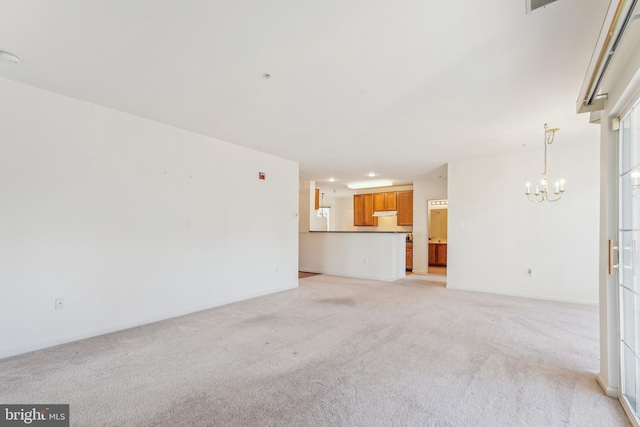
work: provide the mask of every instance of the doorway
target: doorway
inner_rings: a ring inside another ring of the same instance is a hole
[[[439,199],[437,200],[428,200],[427,228],[428,232],[428,274],[443,276],[447,275],[448,232],[448,199]]]

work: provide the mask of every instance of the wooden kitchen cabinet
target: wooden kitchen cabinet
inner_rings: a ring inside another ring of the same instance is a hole
[[[385,197],[385,206],[387,211],[393,211],[397,210],[397,193],[395,192],[386,192],[388,193],[384,193]]]
[[[397,226],[413,226],[413,191],[402,191],[397,193]]]
[[[428,264],[431,266],[436,266],[447,267],[447,243],[429,243],[428,252]]]
[[[433,266],[435,262],[436,256],[436,245],[429,242],[428,247],[428,264],[429,266]]]
[[[413,256],[412,243],[407,243],[406,246],[406,271],[412,271],[413,265]]]
[[[397,210],[397,192],[385,192],[383,193],[374,193],[374,211],[393,211]]]
[[[354,226],[378,226],[378,217],[373,217],[374,207],[374,203],[373,194],[364,194],[360,195],[354,195]]]
[[[315,189],[315,210],[318,210],[320,206],[320,191],[319,189]]]

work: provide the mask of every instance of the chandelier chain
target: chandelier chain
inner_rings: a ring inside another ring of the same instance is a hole
[[[545,135],[544,156],[544,173],[546,177],[547,171],[547,145],[549,145],[553,143],[555,133],[558,129],[554,129],[548,130],[548,124],[545,123],[544,128]]]

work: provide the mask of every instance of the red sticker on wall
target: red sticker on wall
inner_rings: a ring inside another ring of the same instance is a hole
[[[261,180],[265,180],[266,178],[266,176],[264,172],[259,172],[259,179]]]

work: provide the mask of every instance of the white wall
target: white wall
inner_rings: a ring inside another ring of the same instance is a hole
[[[354,231],[353,220],[353,194],[356,194],[354,190],[340,190],[340,192],[335,192],[331,185],[315,183],[315,188],[318,188],[320,192],[320,204],[323,204],[322,197],[322,193],[324,193],[324,206],[328,206],[331,208],[329,226],[327,230],[326,219],[317,217],[317,210],[311,213],[317,218],[312,219],[313,226],[312,231]]]
[[[334,196],[332,191],[328,191],[320,188],[312,181],[314,190],[313,199],[313,205],[311,209],[310,228],[311,231],[335,231],[335,220],[334,216],[335,212],[334,204]],[[316,187],[319,191],[319,206],[324,207],[330,207],[329,217],[318,216],[319,210],[315,210],[315,191]]]
[[[310,231],[311,215],[315,213],[314,208],[315,202],[313,193],[315,188],[314,182],[306,181],[299,183],[299,194],[298,198],[299,202],[299,232],[306,232]]]
[[[298,164],[162,124],[6,80],[0,78],[0,286],[0,357],[6,356],[140,324],[297,286],[297,256]],[[54,311],[55,297],[65,297],[65,309]],[[258,171],[266,172],[266,181],[258,181]]]
[[[560,133],[550,151],[550,178],[552,182],[562,176],[566,181],[566,192],[561,201],[554,203],[530,203],[524,194],[526,182],[539,179],[543,159],[542,150],[503,156],[456,162],[449,164],[448,180],[449,218],[448,287],[453,288],[546,299],[598,304],[599,156],[597,142],[563,147]],[[527,268],[534,268],[534,278],[528,277]]]
[[[414,182],[413,187],[414,204],[413,209],[414,214],[413,221],[413,273],[427,274],[428,266],[428,200],[448,199],[447,179],[442,179],[418,181]]]
[[[332,212],[334,220],[334,231],[355,231],[355,228],[353,224],[354,217],[353,200],[353,195],[346,197],[335,197],[335,208]]]
[[[348,232],[338,233],[312,233],[300,233],[300,270],[310,272],[377,280],[393,281],[405,277],[405,267],[406,253],[405,234]]]

